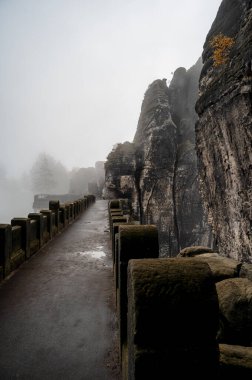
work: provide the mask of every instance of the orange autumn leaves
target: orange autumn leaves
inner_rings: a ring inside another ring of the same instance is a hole
[[[235,42],[233,38],[226,36],[221,33],[212,38],[210,41],[210,45],[213,49],[213,57],[212,55],[213,61],[213,66],[217,67],[224,64],[228,62],[229,55],[231,47],[233,46]]]

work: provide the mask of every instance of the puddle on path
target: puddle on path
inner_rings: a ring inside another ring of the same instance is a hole
[[[77,253],[77,254],[83,256],[87,256],[97,259],[101,259],[105,257],[105,252],[101,251],[87,251],[81,252],[82,251],[78,252]]]

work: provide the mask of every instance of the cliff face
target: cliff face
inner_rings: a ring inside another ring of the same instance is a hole
[[[177,69],[168,89],[165,80],[155,80],[146,91],[142,105],[141,112],[133,144],[127,145],[127,151],[125,151],[126,144],[120,144],[109,156],[105,166],[106,174],[106,185],[109,197],[131,197],[134,212],[143,223],[155,223],[158,227],[162,255],[174,256],[182,248],[189,245],[200,244],[211,245],[209,238],[209,229],[205,221],[198,188],[194,127],[196,119],[194,108],[197,94],[197,86],[199,75],[202,65],[200,60],[194,67],[187,71],[183,68]]]
[[[174,221],[173,187],[174,185],[174,166],[176,158],[176,142],[177,128],[171,117],[168,94],[168,90],[165,80],[155,80],[149,87],[145,95],[142,107],[134,142],[138,156],[138,160],[136,180],[138,192],[138,199],[141,222],[145,224],[156,224],[159,229],[159,235],[162,241],[162,246],[166,248],[169,254],[178,249]]]
[[[209,240],[209,229],[205,220],[198,188],[197,164],[196,160],[194,127],[196,119],[196,114],[194,110],[197,95],[199,74],[202,66],[200,59],[196,65],[187,71],[183,68],[177,69],[168,89],[164,80],[155,81],[146,92],[142,107],[134,142],[137,151],[141,151],[141,166],[139,170],[139,183],[140,195],[139,200],[143,223],[153,223],[158,226],[162,253],[171,256],[175,255],[181,247],[197,244],[212,244]]]
[[[196,128],[196,143],[200,175],[204,200],[208,210],[216,239],[216,243],[221,254],[245,261],[252,261],[252,91],[251,87],[252,81],[252,0],[223,0],[215,20],[205,42],[203,57],[204,64],[200,80],[200,95],[196,108],[199,118]],[[226,63],[215,66],[212,58],[213,50],[211,46],[211,39],[220,33],[233,39],[233,45],[226,57]]]

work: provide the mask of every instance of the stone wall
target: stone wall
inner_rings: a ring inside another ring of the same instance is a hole
[[[252,0],[223,0],[215,20],[209,32],[204,46],[203,59],[204,64],[200,79],[200,95],[196,108],[199,118],[196,128],[196,143],[202,191],[219,252],[224,255],[252,263],[252,128],[252,48],[251,44],[252,34]],[[211,43],[212,38],[220,34],[233,39],[233,46],[226,53],[226,61],[222,64],[214,65]]]
[[[172,376],[182,377],[226,379],[234,374],[239,378],[252,377],[252,265],[221,256],[208,247],[200,246],[187,247],[179,252],[178,258],[158,258],[159,252],[157,230],[154,225],[134,225],[129,215],[124,214],[119,200],[114,200],[109,202],[109,215],[112,245],[114,284],[119,330],[119,346],[122,380],[161,379]]]
[[[11,224],[0,224],[0,280],[2,280],[10,274],[14,270],[19,267],[22,263],[33,255],[57,234],[61,232],[95,201],[95,197],[93,195],[89,195],[70,203],[60,204],[60,201],[49,201],[49,210],[41,210],[37,213],[30,213],[27,218],[14,218],[11,220]]]

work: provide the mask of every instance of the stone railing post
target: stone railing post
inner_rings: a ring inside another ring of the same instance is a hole
[[[111,216],[110,219],[110,234],[112,240],[113,232],[113,225],[116,223],[127,223],[129,221],[128,216],[124,215],[126,216]]]
[[[130,259],[153,258],[157,258],[159,254],[158,231],[156,225],[120,225],[119,230],[118,264],[118,268],[115,269],[115,275],[119,278],[116,282],[118,285],[117,298],[119,326],[120,349],[122,354],[123,345],[125,345],[127,340],[127,311],[128,307],[127,292],[127,273],[128,263]]]
[[[68,223],[70,224],[72,220],[72,203],[71,202],[67,204],[68,208]]]
[[[41,248],[43,244],[43,215],[40,213],[29,213],[28,216],[29,220],[30,219],[36,220],[37,224],[37,237],[39,241],[39,248]]]
[[[52,211],[50,210],[40,210],[40,212],[41,214],[46,216],[47,217],[47,221],[48,231],[50,239],[52,239],[53,235],[52,217]]]
[[[0,264],[3,268],[3,272],[2,277],[6,277],[10,274],[11,268],[10,258],[12,250],[12,229],[10,224],[0,224]]]
[[[64,229],[66,226],[66,207],[61,205],[59,209],[59,211],[63,212],[62,213],[61,215],[61,219],[60,223],[62,223]]]
[[[74,203],[74,219],[76,219],[78,215],[78,202],[76,201],[72,202]]]
[[[66,225],[70,223],[70,207],[68,203],[67,203],[63,206],[65,206],[66,216]]]
[[[218,299],[213,276],[209,267],[206,263],[190,259],[181,260],[182,259],[164,259],[130,260],[128,270],[128,357],[123,358],[124,367],[123,372],[128,380],[175,378],[179,379],[188,378],[200,379],[205,376],[214,379],[218,378],[219,366],[219,350],[216,338],[219,320],[218,309]]]
[[[59,214],[60,202],[58,201],[49,201],[49,210],[53,211],[55,214],[55,224],[58,231],[59,228]]]
[[[121,209],[120,200],[118,199],[112,199],[114,200],[110,200],[108,205],[109,207],[109,209]]]
[[[30,219],[28,218],[13,218],[11,221],[11,225],[14,226],[21,226],[22,230],[22,248],[25,252],[25,257],[27,260],[30,256]]]

